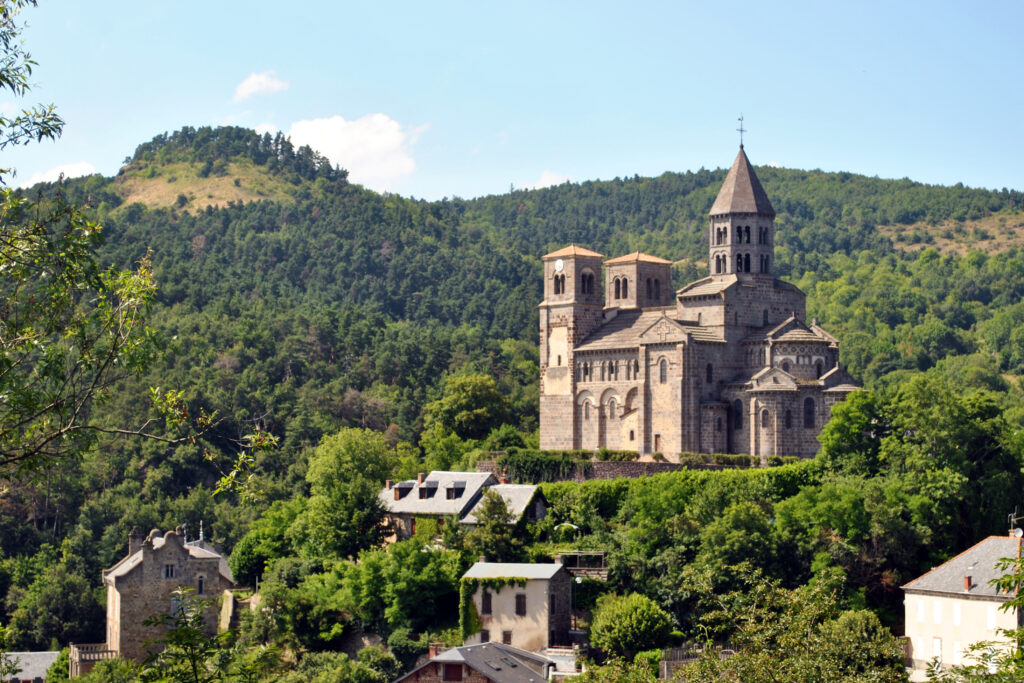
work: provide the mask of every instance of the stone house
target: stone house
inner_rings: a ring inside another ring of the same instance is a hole
[[[1021,557],[1021,540],[1011,535],[989,537],[902,587],[905,594],[905,636],[912,681],[926,681],[926,669],[934,658],[947,667],[966,663],[964,653],[973,644],[985,641],[1011,646],[1010,641],[1001,635],[1001,631],[1015,629],[1024,624],[1020,609],[1003,610],[999,608],[1014,597],[1013,593],[1000,592],[989,583],[1002,575],[996,564],[1002,558]]]
[[[399,678],[395,682],[430,682],[457,681],[467,683],[541,683],[550,679],[556,667],[554,661],[542,655],[495,643],[483,643],[453,648],[432,656],[428,662]]]
[[[217,632],[218,622],[217,598],[236,585],[225,558],[201,536],[199,540],[188,542],[180,529],[164,533],[155,528],[143,539],[135,529],[130,535],[128,554],[111,568],[103,571],[102,579],[107,592],[107,639],[104,645],[76,645],[71,647],[73,676],[87,672],[97,659],[119,656],[140,662],[149,654],[145,641],[160,637],[164,631],[164,626],[147,626],[142,623],[148,618],[160,614],[171,614],[175,608],[172,593],[180,587],[190,588],[195,598],[213,601],[204,614],[205,627],[212,636]]]
[[[395,533],[395,540],[405,540],[416,534],[416,518],[432,518],[442,522],[447,518],[456,517],[461,524],[474,525],[485,489],[493,489],[503,497],[509,509],[519,521],[536,521],[546,516],[547,502],[536,485],[513,485],[503,478],[499,479],[489,472],[456,472],[434,471],[427,474],[419,474],[417,479],[397,482],[387,481],[378,498],[387,511],[387,520]]]
[[[473,605],[479,618],[481,630],[466,637],[465,644],[498,642],[532,652],[542,652],[552,647],[570,645],[569,634],[571,614],[570,575],[560,564],[476,562],[463,576],[463,581],[472,580],[477,581],[477,587],[472,596]]]
[[[774,455],[814,456],[819,447],[817,436],[830,417],[833,406],[857,388],[839,365],[838,341],[805,316],[805,295],[797,287],[775,278],[775,212],[742,146],[710,211],[707,231],[710,275],[671,293],[671,261],[639,252],[602,261],[602,254],[574,245],[544,255],[544,299],[540,305],[540,446],[544,449],[611,449],[663,454],[673,460],[680,452],[717,452]]]

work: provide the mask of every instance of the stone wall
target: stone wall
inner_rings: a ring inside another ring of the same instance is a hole
[[[693,468],[682,464],[645,461],[594,461],[589,464],[589,471],[583,472],[579,467],[571,477],[563,479],[581,482],[594,479],[636,478]],[[495,461],[477,461],[477,472],[492,472],[498,474]],[[720,465],[706,465],[697,469],[724,469]]]

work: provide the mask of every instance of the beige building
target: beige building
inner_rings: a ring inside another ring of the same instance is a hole
[[[774,276],[775,212],[742,146],[710,211],[707,236],[710,275],[671,292],[671,261],[639,252],[606,260],[599,253],[574,245],[544,255],[544,299],[540,306],[540,446],[544,449],[614,449],[663,454],[673,460],[680,452],[716,452],[813,456],[819,448],[817,437],[835,405],[857,387],[839,365],[838,341],[805,316],[805,294]]]
[[[180,529],[164,533],[154,528],[144,540],[136,530],[130,535],[128,555],[101,575],[107,591],[107,639],[105,644],[71,646],[71,675],[86,673],[97,660],[118,656],[142,662],[148,654],[146,641],[160,637],[164,632],[164,626],[147,626],[142,623],[153,615],[170,614],[174,608],[172,593],[180,587],[190,588],[195,598],[213,601],[204,614],[205,626],[211,635],[217,633],[218,621],[217,600],[224,591],[235,586],[231,572],[224,557],[202,538],[188,543]]]
[[[568,645],[570,622],[570,577],[561,564],[504,563],[476,562],[464,575],[462,579],[476,579],[480,584],[472,597],[481,625],[481,631],[466,638],[467,645],[491,642],[500,643],[532,652],[542,652],[551,647]],[[494,581],[506,583],[500,587],[493,587]]]
[[[395,683],[406,682],[429,683],[449,681],[467,683],[543,683],[552,679],[559,674],[556,661],[540,655],[497,643],[481,643],[454,648],[435,654],[432,647],[428,662],[397,679]]]
[[[1005,610],[999,609],[1014,596],[998,590],[989,583],[1001,575],[996,563],[1003,558],[1020,557],[1021,541],[1015,537],[992,536],[923,575],[903,586],[905,597],[905,633],[908,651],[908,665],[911,669],[911,681],[926,681],[926,671],[931,661],[936,659],[945,667],[971,663],[965,660],[965,652],[973,644],[985,641],[1008,643],[1001,631],[1016,629],[1022,624],[1020,611],[1015,609]]]

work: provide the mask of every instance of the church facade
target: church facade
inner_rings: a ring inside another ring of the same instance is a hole
[[[635,450],[642,454],[661,453],[672,461],[682,452],[749,453],[765,458],[770,455],[813,456],[819,448],[818,435],[836,403],[858,388],[839,365],[838,341],[805,315],[805,295],[797,287],[774,278],[774,211],[742,146],[710,211],[708,232],[710,276],[671,291],[671,261],[639,252],[606,260],[596,252],[574,245],[544,255],[544,299],[540,306],[540,446],[544,449],[592,449]]]

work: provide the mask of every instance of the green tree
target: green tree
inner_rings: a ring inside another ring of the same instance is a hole
[[[424,422],[428,429],[434,425],[440,425],[445,431],[453,433],[464,439],[483,439],[494,429],[499,427],[510,419],[511,410],[507,400],[492,377],[480,374],[453,375],[447,379],[441,398],[426,405],[424,412]]]
[[[383,523],[385,510],[378,497],[385,481],[397,463],[395,452],[388,446],[381,434],[366,429],[345,429],[324,438],[311,457],[306,477],[311,493],[307,508],[295,523],[305,534],[304,551],[314,556],[354,557],[360,550],[378,545],[383,539],[387,531]]]
[[[147,626],[163,625],[167,629],[165,635],[155,641],[156,651],[146,658],[139,675],[140,680],[154,683],[159,682],[203,683],[215,681],[221,677],[221,670],[226,663],[227,632],[212,637],[205,631],[204,612],[210,608],[212,602],[195,598],[192,590],[180,588],[172,593],[173,611],[169,614],[159,614],[142,621]]]
[[[519,531],[515,515],[510,511],[504,498],[493,489],[486,489],[475,513],[476,521],[473,529],[465,535],[464,546],[471,556],[486,556],[491,562],[514,562],[521,558],[523,546],[522,535]]]
[[[610,655],[631,659],[639,651],[664,647],[671,636],[673,622],[672,617],[649,598],[638,593],[620,596],[610,594],[598,599],[590,630],[591,643]]]

